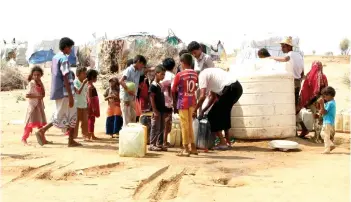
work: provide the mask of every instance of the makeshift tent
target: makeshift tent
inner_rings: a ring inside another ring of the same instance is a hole
[[[107,40],[100,42],[98,46],[97,45],[99,51],[97,59],[98,63],[98,69],[105,71],[119,72],[125,68],[127,60],[139,54],[145,56],[148,61],[148,65],[152,65],[151,66],[159,64],[164,58],[168,57],[177,58],[178,56],[178,49],[179,45],[183,44],[180,40],[176,39],[178,43],[175,47],[174,44],[175,36],[171,36],[167,38],[163,38],[144,32],[140,32],[127,35],[116,37],[112,40]],[[167,40],[170,39],[171,43]]]
[[[236,57],[236,64],[241,64],[252,61],[253,60],[258,58],[257,51],[262,48],[266,48],[269,52],[271,56],[283,56],[284,54],[281,49],[281,47],[280,42],[287,36],[277,35],[271,33],[269,34],[257,36],[250,36],[246,35],[244,40]],[[298,37],[296,37],[292,36],[293,40],[293,51],[297,52],[303,56],[303,52],[301,51],[299,47],[300,45],[300,41]]]

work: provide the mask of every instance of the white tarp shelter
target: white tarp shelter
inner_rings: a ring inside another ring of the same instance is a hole
[[[262,48],[266,48],[272,56],[283,56],[284,54],[281,49],[281,47],[280,42],[286,37],[291,35],[279,35],[271,33],[267,33],[269,34],[253,36],[255,35],[245,35],[244,39],[241,45],[240,50],[237,55],[236,60],[236,64],[243,64],[249,62],[249,63],[258,58],[257,51]],[[292,36],[293,40],[293,51],[300,53],[303,57],[303,53],[300,49],[300,41],[299,37],[295,36]]]
[[[19,41],[13,40],[15,41],[9,40],[2,40],[1,43],[0,48],[1,46],[1,59],[4,60],[7,58],[9,53],[14,52],[16,53],[16,57],[15,61],[14,61],[16,65],[26,65],[27,63],[26,57],[26,53],[28,45],[28,42],[24,41]]]

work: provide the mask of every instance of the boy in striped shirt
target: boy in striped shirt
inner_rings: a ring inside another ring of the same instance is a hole
[[[177,100],[174,99],[174,109],[178,109],[179,111],[180,122],[182,130],[182,140],[184,149],[180,152],[179,156],[190,156],[191,153],[197,155],[198,153],[196,149],[194,138],[194,134],[192,124],[192,116],[196,103],[195,93],[196,91],[196,85],[198,81],[198,76],[196,72],[193,68],[193,60],[191,54],[183,54],[180,59],[182,68],[182,71],[178,73],[174,79],[174,84],[173,82],[172,88],[173,98],[177,98],[176,97],[176,93],[178,93],[178,97]],[[190,150],[188,149],[190,144]]]

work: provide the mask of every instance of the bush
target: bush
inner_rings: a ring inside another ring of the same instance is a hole
[[[25,87],[28,83],[26,79],[20,72],[17,68],[1,66],[1,91],[8,91],[16,89],[25,89]]]
[[[350,40],[346,38],[341,41],[339,47],[340,45],[341,55],[348,55],[349,52]]]
[[[329,51],[330,52],[326,52],[325,55],[328,56],[333,56],[333,52]]]

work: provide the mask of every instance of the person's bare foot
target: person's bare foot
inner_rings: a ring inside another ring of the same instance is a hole
[[[92,141],[93,140],[99,140],[101,139],[97,138],[93,133],[91,136]]]
[[[177,152],[177,156],[182,157],[189,157],[190,156],[190,152],[187,150],[184,149],[182,150],[178,153]]]
[[[71,140],[70,142],[69,140],[68,147],[76,147],[83,146],[83,145],[73,140]]]
[[[84,142],[93,142],[88,138],[90,137],[84,137]]]
[[[332,151],[337,147],[333,145],[333,146],[330,147],[330,151]]]
[[[191,150],[190,149],[190,154],[197,155],[198,155],[198,152],[195,144],[193,142],[190,146]]]
[[[22,140],[23,145],[25,146],[29,146],[29,145],[26,140]]]
[[[35,135],[37,139],[38,144],[42,146],[44,145],[43,140],[42,136],[43,138],[43,134],[41,130],[38,130],[35,134]]]
[[[322,154],[330,154],[330,151],[332,150],[328,149],[325,149]]]
[[[50,141],[46,140],[42,143],[45,144],[53,144],[53,141]]]

